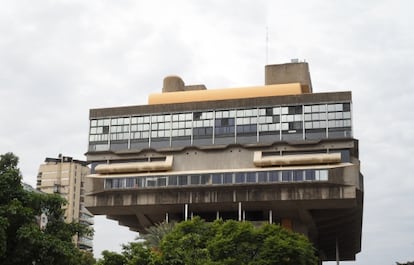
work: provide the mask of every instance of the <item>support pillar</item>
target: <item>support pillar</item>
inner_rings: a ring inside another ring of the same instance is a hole
[[[241,202],[238,202],[238,221],[241,221],[242,219],[242,213]]]
[[[339,257],[339,249],[338,242],[338,238],[336,238],[336,245],[335,243],[336,247],[335,245],[336,249],[336,264],[338,265],[340,264]]]
[[[168,211],[165,216],[165,222],[168,223],[169,223],[169,218]]]
[[[185,204],[184,219],[186,222],[188,219],[188,204]]]
[[[269,210],[269,224],[272,224],[273,222],[273,215],[272,210]]]
[[[219,220],[220,219],[220,215],[218,210],[216,213],[216,220]]]

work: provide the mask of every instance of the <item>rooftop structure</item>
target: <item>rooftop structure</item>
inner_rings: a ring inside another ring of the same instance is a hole
[[[87,187],[86,205],[92,213],[106,215],[133,230],[143,232],[145,228],[163,221],[182,220],[198,215],[207,220],[213,220],[217,218],[277,223],[308,236],[318,249],[321,260],[354,260],[361,247],[361,239],[363,200],[363,181],[358,156],[358,141],[353,138],[351,92],[314,93],[307,63],[297,62],[279,65],[266,65],[265,70],[265,85],[256,87],[206,90],[205,85],[187,85],[177,75],[164,78],[162,93],[150,95],[148,105],[94,109],[90,110],[90,125],[87,161],[91,163],[91,174],[88,178]]]
[[[50,194],[55,193],[60,195],[67,200],[64,216],[66,222],[79,222],[89,226],[93,226],[93,215],[85,208],[84,201],[84,193],[85,195],[84,185],[86,176],[91,173],[86,161],[76,160],[71,157],[59,155],[59,158],[46,158],[45,163],[40,165],[37,180],[37,190]],[[92,236],[87,236],[79,237],[75,236],[74,241],[80,249],[92,251]]]

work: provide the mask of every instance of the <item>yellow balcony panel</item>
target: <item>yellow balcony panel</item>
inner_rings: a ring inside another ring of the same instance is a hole
[[[166,171],[172,169],[173,160],[173,156],[167,156],[165,161],[141,162],[124,163],[106,164],[101,164],[95,167],[95,171],[100,174],[126,173],[132,173],[154,171]]]
[[[262,152],[258,151],[254,153],[254,165],[257,167],[280,166],[299,165],[324,164],[341,163],[341,153],[317,154],[308,154],[294,155],[272,156],[262,156]]]

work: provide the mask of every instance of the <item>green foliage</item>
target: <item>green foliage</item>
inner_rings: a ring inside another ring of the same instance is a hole
[[[206,264],[213,265],[261,265],[282,264],[313,265],[318,263],[313,246],[305,236],[287,230],[277,225],[265,224],[260,227],[255,227],[251,222],[240,222],[232,220],[226,221],[218,220],[212,223],[208,223],[197,217],[191,220],[177,224],[171,232],[167,234],[162,238],[160,248],[158,253],[159,260],[159,264],[168,265]]]
[[[93,233],[84,226],[77,223],[65,223],[63,219],[63,213],[62,206],[65,202],[60,196],[54,195],[35,193],[24,190],[21,184],[21,176],[18,166],[18,158],[11,153],[8,153],[0,156],[0,265],[35,264],[50,265],[54,264],[71,265],[91,265],[95,263],[93,257],[89,254],[84,253],[77,249],[72,242],[72,236],[77,235],[89,234]],[[37,222],[37,220],[42,213],[46,214],[48,218],[48,222],[45,229],[41,230]]]
[[[155,260],[157,259],[155,252],[151,252],[151,250],[146,247],[143,243],[141,243],[133,242],[123,246],[123,254],[126,259],[126,265],[145,265],[156,264]]]
[[[126,263],[126,258],[122,255],[115,252],[104,250],[102,253],[102,259],[98,260],[97,265],[125,265]]]
[[[158,227],[147,231],[154,231],[160,241],[158,246],[154,248],[151,244],[134,242],[123,246],[122,260],[118,254],[110,252],[103,253],[105,262],[101,261],[98,265],[197,265],[274,265],[278,264],[289,265],[317,265],[318,261],[313,246],[305,236],[292,232],[277,225],[265,224],[256,228],[251,222],[228,221],[218,220],[212,223],[206,222],[196,216],[191,220],[176,224],[172,230],[161,236]],[[118,263],[110,263],[116,257]]]
[[[151,249],[158,250],[160,246],[162,238],[167,234],[171,232],[175,225],[174,221],[169,223],[163,222],[158,224],[157,224],[148,228],[146,228],[146,234],[140,235],[142,236],[138,239],[142,239],[145,240],[145,245],[149,247]]]

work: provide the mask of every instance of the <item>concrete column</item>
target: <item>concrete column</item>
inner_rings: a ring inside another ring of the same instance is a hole
[[[338,240],[336,237],[336,245],[335,243],[336,251],[336,264],[338,265],[340,264],[339,257],[339,251]]]
[[[184,218],[186,222],[188,219],[188,204],[185,204],[185,207]]]
[[[273,222],[273,215],[272,210],[269,210],[269,223],[272,224]]]
[[[169,218],[168,211],[165,216],[165,222],[168,223],[169,223]]]
[[[216,220],[219,220],[220,219],[220,215],[218,210],[216,213]]]
[[[238,221],[241,221],[242,219],[242,213],[241,202],[238,202]]]
[[[246,219],[246,213],[244,209],[243,211],[243,221],[247,220]]]

